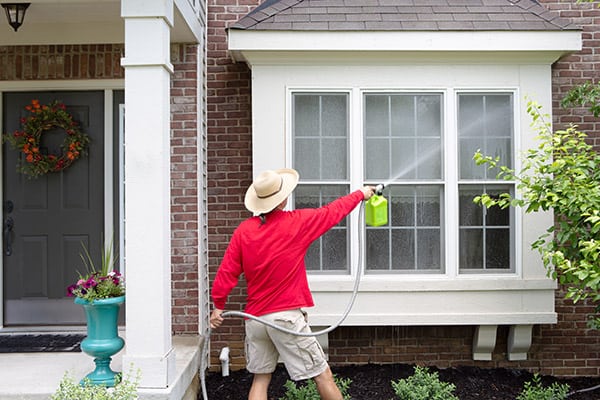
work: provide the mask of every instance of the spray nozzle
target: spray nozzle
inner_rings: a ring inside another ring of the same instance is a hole
[[[375,189],[375,194],[379,196],[381,196],[383,194],[383,190],[385,186],[384,184],[378,184]]]

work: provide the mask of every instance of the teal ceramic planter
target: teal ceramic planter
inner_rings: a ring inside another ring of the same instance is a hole
[[[97,300],[89,302],[80,298],[75,298],[75,303],[83,306],[87,322],[87,336],[81,343],[81,348],[83,352],[93,357],[96,365],[96,369],[85,377],[89,380],[91,384],[109,387],[115,386],[115,381],[118,373],[112,370],[110,367],[112,356],[121,350],[124,346],[124,340],[118,336],[118,319],[120,307],[125,301],[125,296]],[[86,379],[84,378],[81,383]]]

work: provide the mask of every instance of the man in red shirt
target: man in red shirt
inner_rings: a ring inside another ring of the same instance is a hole
[[[294,169],[267,170],[259,175],[246,192],[245,207],[256,215],[243,221],[234,232],[218,271],[211,291],[214,307],[210,320],[211,328],[217,329],[223,322],[222,314],[229,294],[238,282],[239,276],[244,273],[247,284],[247,300],[245,312],[298,332],[310,332],[305,313],[301,308],[314,306],[308,283],[304,258],[310,244],[347,216],[361,201],[369,199],[374,193],[374,187],[365,186],[322,207],[284,211],[288,198],[298,183],[299,175]],[[342,400],[342,396],[336,384],[321,347],[315,337],[297,336],[282,332],[253,320],[247,319],[246,324],[246,348],[247,370],[255,375],[248,400],[267,400],[267,389],[279,358],[283,361],[292,380],[314,379],[321,398],[325,400]]]

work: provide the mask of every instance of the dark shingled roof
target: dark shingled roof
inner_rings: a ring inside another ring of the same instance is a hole
[[[560,18],[534,0],[266,0],[230,28],[234,29],[253,30],[324,31],[507,31],[554,31],[580,29],[567,20]]]

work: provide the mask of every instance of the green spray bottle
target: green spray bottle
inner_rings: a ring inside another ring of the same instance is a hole
[[[365,204],[365,216],[366,224],[373,227],[385,225],[388,223],[388,218],[387,199],[383,195],[384,184],[380,184],[376,186],[375,193]]]

